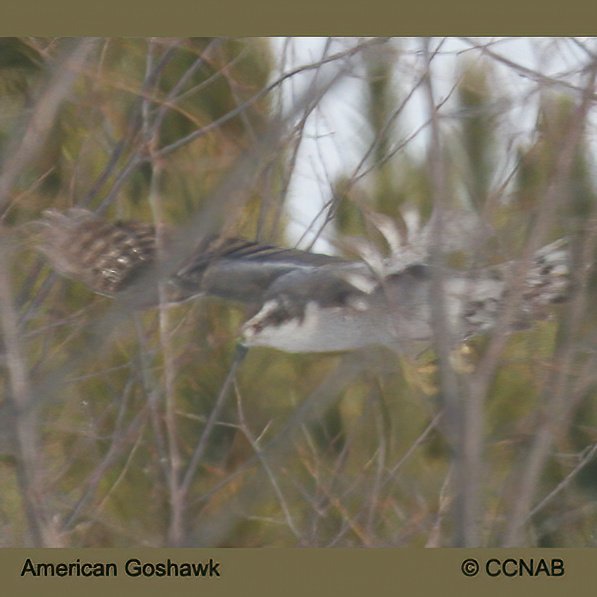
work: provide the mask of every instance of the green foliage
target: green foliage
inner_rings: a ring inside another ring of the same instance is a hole
[[[59,110],[46,142],[18,178],[3,216],[6,226],[23,233],[12,274],[25,367],[35,400],[46,507],[64,546],[197,545],[256,546],[424,546],[440,527],[440,544],[449,545],[458,523],[449,504],[462,490],[452,479],[457,450],[439,413],[446,403],[434,352],[412,359],[379,348],[358,354],[288,355],[265,349],[252,349],[237,372],[212,430],[209,422],[234,359],[236,334],[249,313],[220,301],[198,300],[159,312],[128,313],[114,324],[107,317],[115,303],[74,282],[53,276],[31,247],[26,226],[45,209],[80,205],[105,210],[110,218],[132,218],[183,227],[200,210],[212,208],[214,194],[237,175],[237,164],[271,131],[273,95],[260,93],[272,81],[274,62],[267,40],[185,39],[104,39],[95,48]],[[562,144],[578,116],[578,100],[553,92],[542,94],[535,136],[518,145],[503,139],[509,96],[490,63],[461,62],[447,126],[440,120],[448,206],[470,209],[496,233],[479,247],[497,261],[518,254],[554,183],[565,193],[548,234],[581,233],[585,221],[596,216],[590,150],[583,130],[576,139],[570,169],[559,166]],[[549,320],[510,336],[490,369],[481,414],[480,544],[500,545],[526,471],[519,469],[547,419],[553,427],[553,443],[532,493],[535,504],[567,478],[586,448],[595,442],[595,383],[589,380],[596,302],[590,299],[580,329],[572,327],[573,343],[561,330],[573,316],[566,305]],[[334,182],[334,224],[340,238],[363,236],[387,256],[390,249],[374,217],[387,215],[402,234],[408,233],[406,210],[413,209],[425,223],[433,211],[434,186],[428,152],[400,145],[408,125],[398,107],[410,92],[397,67],[413,57],[397,47],[365,54],[361,68],[365,129],[361,151],[369,175],[343,173]],[[284,243],[285,204],[281,194],[289,177],[295,128],[281,146],[271,147],[233,189],[220,226],[225,233]],[[65,48],[66,39],[0,39],[0,148],[13,138]],[[529,545],[594,545],[595,462],[590,462],[525,526]],[[0,458],[0,534],[7,545],[25,545],[30,531],[14,454]],[[181,484],[205,432],[207,440],[183,498],[184,537],[172,537],[175,483]],[[495,346],[493,335],[472,340],[471,371],[454,371],[461,388],[468,389]],[[549,399],[563,378],[571,401],[554,415]],[[194,135],[195,139],[152,160],[148,153]],[[513,162],[510,178],[495,167],[505,150]],[[9,372],[3,363],[3,408],[10,394]],[[150,140],[143,136],[161,110],[164,118]],[[594,299],[596,287],[594,270],[584,288]],[[216,216],[209,232],[221,231]]]

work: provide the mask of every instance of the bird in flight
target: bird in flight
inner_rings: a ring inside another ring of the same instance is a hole
[[[288,249],[246,240],[208,238],[198,243],[162,280],[168,302],[175,303],[201,296],[214,296],[248,305],[254,312],[241,328],[241,341],[246,346],[266,346],[289,352],[324,352],[350,350],[376,345],[385,345],[401,353],[433,340],[432,310],[434,271],[430,265],[418,261],[398,268],[389,265],[384,272],[374,271],[368,263],[294,249]],[[110,222],[85,209],[73,208],[63,212],[47,209],[39,223],[38,247],[58,273],[85,283],[94,292],[113,297],[123,296],[137,285],[141,285],[142,307],[153,306],[159,303],[156,281],[158,253],[155,229],[151,224],[129,221]],[[468,271],[442,269],[440,273],[444,309],[449,330],[458,342],[495,327],[511,295],[516,294],[515,261]],[[551,304],[565,301],[569,292],[569,258],[565,240],[561,239],[542,248],[533,255],[524,273],[516,311],[510,320],[509,329],[524,327],[534,320],[546,317]],[[156,273],[152,281],[147,279],[148,274]]]

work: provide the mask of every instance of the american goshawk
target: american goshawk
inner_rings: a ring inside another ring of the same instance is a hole
[[[173,267],[163,281],[169,302],[177,302],[203,295],[210,295],[251,305],[255,312],[242,327],[242,342],[248,346],[268,346],[288,352],[323,352],[355,349],[372,345],[385,345],[399,351],[433,339],[432,306],[433,270],[428,264],[415,262],[397,269],[388,264],[384,271],[374,271],[367,263],[293,249],[287,249],[240,239],[210,239],[199,243]],[[139,281],[143,284],[143,307],[157,303],[156,280],[148,281],[145,273],[155,271],[157,254],[155,229],[149,224],[123,221],[109,222],[87,210],[74,208],[63,213],[48,209],[39,224],[39,247],[59,273],[83,282],[95,292],[110,296],[123,295]],[[521,280],[515,280],[516,262],[466,271],[443,269],[440,273],[446,322],[453,337],[460,341],[489,329],[496,324],[510,297],[518,294],[519,300],[507,329],[515,329],[546,316],[550,305],[566,300],[569,290],[569,258],[565,240],[559,240],[538,250],[530,260]]]

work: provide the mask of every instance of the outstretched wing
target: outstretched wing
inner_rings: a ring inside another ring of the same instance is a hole
[[[63,213],[55,210],[47,210],[38,225],[39,237],[38,246],[59,273],[83,282],[96,292],[111,296],[127,291],[145,270],[155,263],[157,251],[154,226],[128,221],[109,222],[87,210],[74,208]],[[292,249],[286,249],[245,240],[208,238],[190,251],[190,255],[183,260],[182,265],[168,280],[168,298],[173,302],[179,302],[198,295],[212,295],[247,303],[259,303],[273,281],[280,276],[295,270],[314,268],[326,264],[344,262],[339,258]],[[144,305],[155,303],[154,293],[148,293]]]
[[[286,274],[296,271],[314,271],[323,265],[347,263],[340,258],[293,249],[287,249],[242,239],[208,239],[194,250],[190,257],[171,279],[172,283],[178,288],[181,295],[192,296],[198,294],[206,294],[247,303],[261,303],[275,280]]]
[[[47,257],[56,271],[66,276],[83,282],[97,293],[112,296],[123,290],[127,289],[143,270],[154,262],[156,253],[155,231],[153,226],[137,222],[120,222],[110,223],[89,211],[82,209],[70,209],[63,213],[53,210],[47,210],[38,225],[38,247]]]

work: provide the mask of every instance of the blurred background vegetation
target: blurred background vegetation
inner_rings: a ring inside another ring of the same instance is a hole
[[[2,215],[2,393],[0,397],[0,545],[159,546],[593,546],[597,544],[597,368],[594,270],[595,242],[595,48],[575,40],[545,45],[552,53],[576,48],[582,67],[555,77],[500,59],[499,46],[472,40],[450,74],[434,66],[446,40],[329,39],[319,54],[302,61],[291,53],[291,41],[260,39],[78,39],[0,38],[0,207]],[[469,342],[465,365],[453,366],[432,350],[413,361],[379,348],[353,354],[294,355],[256,348],[235,368],[236,337],[245,315],[237,306],[203,298],[165,311],[155,309],[111,320],[114,303],[52,273],[33,247],[28,225],[49,208],[87,207],[114,219],[136,219],[180,227],[203,220],[206,229],[284,245],[295,243],[286,232],[295,206],[287,201],[297,170],[325,155],[304,152],[322,104],[348,79],[354,87],[356,168],[347,167],[320,182],[325,200],[313,229],[334,252],[356,257],[387,256],[441,207],[455,223],[457,242],[446,259],[461,269],[520,257],[533,237],[546,243],[565,234],[573,240],[576,278],[573,300],[530,329],[507,336],[498,332]],[[516,133],[521,106],[531,106],[536,116],[530,135]],[[416,99],[426,116],[413,132],[406,110]],[[524,94],[508,86],[505,70],[529,80]]]

